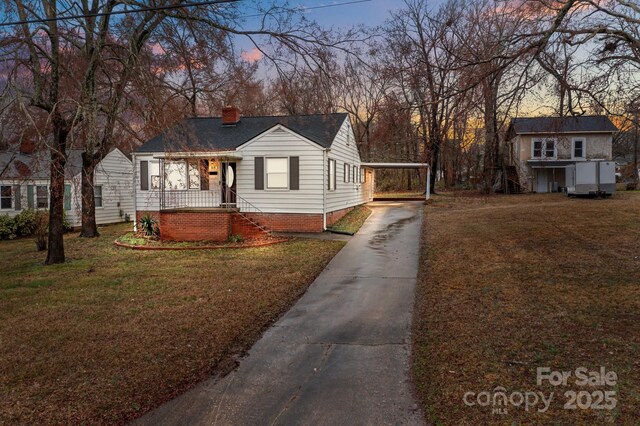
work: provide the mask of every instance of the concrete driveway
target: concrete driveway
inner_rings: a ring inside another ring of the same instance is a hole
[[[357,424],[371,425],[424,424],[423,418],[412,395],[409,379],[410,327],[418,263],[422,202],[380,202],[371,204],[373,214],[362,228],[332,260],[301,299],[254,345],[237,369],[221,379],[211,379],[139,419],[136,423],[152,425],[164,424],[249,425],[290,425],[303,424],[324,425]]]

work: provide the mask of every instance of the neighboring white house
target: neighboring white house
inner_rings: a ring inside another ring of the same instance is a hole
[[[579,162],[599,160],[612,160],[612,144],[613,136],[618,130],[607,116],[577,116],[575,117],[550,117],[516,118],[512,120],[508,130],[510,157],[511,164],[516,167],[521,187],[526,191],[539,192],[558,192],[571,185],[571,176],[566,173],[567,168]]]
[[[45,210],[49,208],[49,153],[44,151],[21,150],[17,152],[0,152],[0,214],[15,216],[25,209],[40,209]],[[133,220],[133,176],[132,162],[118,149],[112,149],[96,167],[94,189],[96,205],[96,223],[107,224]],[[65,190],[64,207],[70,224],[75,227],[81,226],[81,184],[80,175],[82,164],[81,150],[69,150],[65,174]]]
[[[348,116],[344,113],[321,115],[241,117],[237,108],[224,108],[222,117],[186,119],[175,127],[149,140],[133,154],[136,186],[135,206],[137,219],[147,212],[160,220],[161,237],[171,239],[224,239],[233,232],[233,216],[226,220],[220,215],[226,211],[229,216],[239,212],[271,230],[321,232],[357,205],[370,201],[373,196],[373,173],[363,167]]]

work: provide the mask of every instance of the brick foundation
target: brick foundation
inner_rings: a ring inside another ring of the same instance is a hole
[[[249,216],[258,223],[265,226],[273,231],[280,232],[323,232],[323,219],[322,214],[309,214],[287,213],[250,213]]]
[[[227,211],[162,211],[160,214],[160,237],[162,240],[181,241],[225,241],[229,238],[231,230],[231,213]]]
[[[348,213],[354,209],[354,207],[349,207],[347,208],[330,212],[327,213],[327,226],[331,226],[343,217]]]
[[[136,212],[136,219],[138,223],[143,215],[150,214],[157,220],[160,230],[160,236],[162,240],[182,241],[227,241],[231,235],[238,235],[245,239],[257,238],[264,232],[238,214],[230,210],[220,209],[218,210],[199,210],[141,211]],[[323,214],[273,213],[247,213],[251,220],[276,232],[323,232]],[[354,208],[352,207],[347,208],[327,213],[327,227],[332,225]]]
[[[142,217],[147,214],[151,215],[154,218],[158,221],[160,220],[160,212],[158,211],[136,211],[136,223],[139,224]]]

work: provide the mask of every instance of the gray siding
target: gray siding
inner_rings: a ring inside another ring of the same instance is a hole
[[[365,189],[365,184],[361,184],[359,180],[353,183],[353,177],[349,183],[344,183],[344,164],[349,163],[351,174],[354,164],[359,170],[361,166],[361,161],[351,126],[348,118],[343,124],[334,141],[328,156],[329,159],[335,159],[337,172],[336,181],[336,191],[327,191],[326,196],[326,205],[327,212],[335,211],[354,206],[367,202],[367,192]],[[327,173],[328,167],[323,167],[324,182],[327,182]]]
[[[127,213],[132,220],[133,217],[132,162],[118,150],[112,150],[98,165],[96,169],[95,184],[102,186],[103,196],[103,208],[96,208],[96,223],[101,224],[123,222]],[[66,211],[67,217],[72,226],[81,226],[81,203],[80,176],[76,175],[73,179],[66,179],[65,184],[71,186],[71,209]],[[26,209],[28,205],[27,196],[27,185],[44,185],[49,186],[49,180],[32,180],[26,179],[21,181],[11,180],[2,180],[1,184],[21,185],[21,203],[22,209]],[[0,210],[0,214],[6,214],[13,217],[21,211],[15,210],[15,203],[10,210]]]
[[[237,194],[251,203],[264,212],[277,213],[323,213],[323,155],[324,151],[322,147],[301,137],[294,133],[284,129],[276,128],[238,148],[243,157],[237,164]],[[255,190],[255,157],[293,157],[299,157],[299,190]]]
[[[159,160],[153,158],[153,157],[162,155],[164,153],[146,153],[144,154],[136,154],[134,158],[134,166],[136,171],[134,184],[135,188],[135,193],[136,211],[158,211],[160,202],[160,191],[157,189],[152,189],[150,180],[152,175],[160,175],[159,164]],[[149,165],[149,191],[140,190],[140,161],[148,161]]]

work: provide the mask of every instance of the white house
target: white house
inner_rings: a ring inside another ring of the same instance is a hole
[[[538,117],[513,119],[508,130],[510,157],[511,164],[517,169],[520,185],[526,191],[539,192],[558,192],[571,185],[571,176],[565,171],[579,162],[601,160],[612,160],[612,144],[613,136],[618,130],[607,116],[577,116],[575,117]]]
[[[47,210],[49,206],[49,153],[45,151],[34,151],[22,148],[16,152],[0,152],[0,214],[15,216],[25,209],[38,209]],[[98,164],[95,171],[95,184],[94,189],[96,205],[96,223],[107,224],[133,220],[133,173],[132,162],[118,149],[113,149]],[[68,220],[73,227],[81,226],[81,172],[82,162],[80,150],[69,150],[65,174],[65,191],[64,206]]]
[[[158,218],[162,238],[181,240],[226,240],[230,235],[246,233],[248,224],[275,231],[321,232],[357,205],[370,201],[373,196],[373,170],[363,167],[348,116],[344,113],[321,115],[241,117],[237,108],[227,107],[220,118],[190,118],[148,141],[133,154],[135,175],[135,215],[138,221],[145,213]]]

